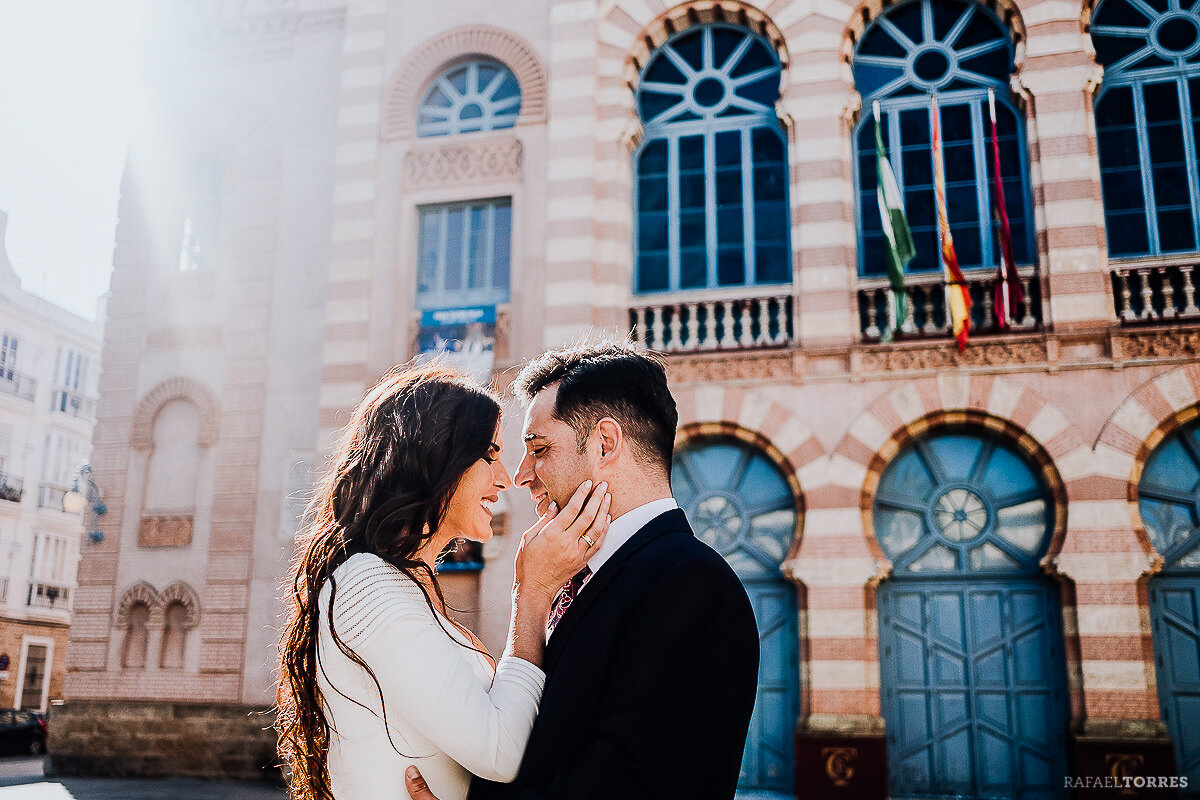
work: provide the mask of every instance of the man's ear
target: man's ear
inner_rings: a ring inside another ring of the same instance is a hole
[[[608,466],[613,464],[623,449],[624,445],[623,431],[619,423],[611,417],[604,417],[597,424],[597,429],[600,448],[600,459],[599,466]]]

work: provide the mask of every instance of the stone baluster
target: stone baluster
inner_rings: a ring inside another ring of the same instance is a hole
[[[734,316],[733,301],[721,301],[721,306],[723,310],[723,334],[720,340],[720,347],[733,348],[737,346],[738,342],[733,333],[735,324]]]
[[[1166,268],[1158,270],[1162,280],[1162,291],[1164,306],[1162,315],[1163,319],[1174,319],[1177,315],[1177,310],[1175,306],[1174,291],[1172,269]]]
[[[877,324],[877,320],[878,314],[876,304],[879,290],[875,289],[867,289],[862,292],[865,301],[866,321],[866,325],[862,332],[866,340],[878,340],[881,334],[881,331]]]
[[[1119,270],[1116,272],[1122,306],[1121,317],[1124,322],[1131,322],[1136,320],[1136,316],[1132,308],[1132,294],[1129,283],[1129,272],[1126,270]]]
[[[768,345],[772,343],[772,338],[770,334],[770,308],[773,298],[767,297],[763,297],[758,300],[758,322],[760,330],[758,335],[755,339],[755,344],[759,346]]]
[[[651,337],[653,349],[663,349],[664,343],[664,326],[663,315],[661,306],[656,306],[651,309],[652,316],[651,327],[652,335]]]
[[[915,334],[919,332],[915,321],[916,314],[915,297],[915,292],[913,288],[905,286],[904,295],[906,299],[907,311],[905,319],[901,322],[900,331],[905,334]]]
[[[706,315],[705,333],[701,348],[707,350],[715,349],[718,345],[716,312],[717,308],[716,303],[712,301],[708,301],[703,304]]]
[[[1034,284],[1032,278],[1026,277],[1020,278],[1022,293],[1022,301],[1021,305],[1022,313],[1022,317],[1020,323],[1020,328],[1031,329],[1036,328],[1037,322],[1034,303],[1032,296],[1031,288]]]
[[[646,314],[646,310],[643,306],[635,309],[635,340],[640,347],[647,347]]]
[[[669,307],[672,313],[669,325],[670,337],[666,349],[669,351],[678,351],[682,346],[681,336],[682,326],[681,314],[682,306],[678,304]]]
[[[1147,268],[1137,270],[1141,284],[1141,294],[1143,305],[1143,309],[1140,316],[1141,320],[1155,320],[1158,316],[1153,307],[1153,294],[1149,279],[1151,270]]]
[[[925,319],[921,332],[928,335],[935,334],[945,329],[943,325],[940,329],[935,320],[935,293],[940,292],[944,294],[944,290],[938,285],[927,284],[921,288],[923,300],[922,307]],[[943,303],[945,313],[949,318],[949,310]],[[916,292],[910,292],[910,296],[914,296]]]
[[[740,324],[741,332],[737,343],[744,348],[748,348],[754,344],[754,338],[752,334],[752,324],[751,305],[752,301],[747,299],[740,302],[741,309],[740,318]]]
[[[785,296],[777,298],[776,321],[777,331],[775,339],[775,344],[782,344],[789,343],[792,338],[792,323],[790,309],[790,298]]]
[[[688,337],[684,345],[684,349],[688,351],[693,351],[699,348],[699,324],[698,305],[695,301],[687,304],[688,318]]]
[[[994,283],[990,281],[986,281],[975,285],[979,286],[981,296],[980,301],[982,308],[982,320],[981,331],[988,331],[993,330],[996,324],[995,315],[995,298],[993,290]]]
[[[1195,303],[1195,288],[1192,277],[1194,269],[1193,265],[1187,265],[1180,268],[1183,280],[1183,287],[1185,295],[1185,307],[1181,313],[1181,317],[1188,317],[1200,315],[1200,310]]]

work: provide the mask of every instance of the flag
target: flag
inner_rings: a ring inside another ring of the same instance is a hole
[[[901,329],[908,315],[908,302],[904,273],[906,267],[915,255],[915,248],[905,212],[903,198],[885,152],[881,131],[880,103],[876,100],[873,107],[875,123],[877,187],[877,198],[882,228],[888,245],[887,272],[890,286],[889,293],[889,320],[881,340],[887,341]]]
[[[941,247],[941,260],[945,274],[947,303],[953,334],[960,352],[965,349],[970,329],[970,311],[972,303],[964,276],[958,264],[948,218],[943,158],[939,114],[936,96],[933,96],[931,109],[932,143],[934,167],[934,184],[939,236]]]
[[[999,224],[1000,261],[995,290],[995,308],[998,328],[1002,330],[1017,320],[1022,300],[1022,288],[1015,266],[1012,241],[1003,188],[994,90],[989,88],[988,93],[991,127],[993,190],[993,212]]]

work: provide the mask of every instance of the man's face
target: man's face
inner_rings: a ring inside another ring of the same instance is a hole
[[[538,516],[544,514],[551,501],[563,508],[581,483],[593,477],[593,465],[587,452],[578,453],[576,433],[569,425],[553,417],[559,384],[553,384],[537,394],[527,410],[522,432],[525,454],[517,469],[514,483],[528,488],[535,503]]]

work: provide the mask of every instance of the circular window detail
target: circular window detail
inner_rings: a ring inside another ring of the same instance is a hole
[[[673,460],[671,482],[674,495],[691,522],[698,538],[722,554],[742,578],[779,578],[779,566],[790,549],[797,522],[797,510],[792,491],[780,469],[758,449],[736,439],[704,439],[684,446],[677,451]]]
[[[1143,523],[1157,552],[1162,555],[1167,569],[1200,570],[1200,424],[1193,423],[1167,437],[1151,454],[1147,461],[1138,486],[1138,504]]]
[[[1124,73],[1136,73],[1146,70],[1160,70],[1165,67],[1194,64],[1200,54],[1200,8],[1170,3],[1146,3],[1139,0],[1102,0],[1094,13],[1090,30],[1098,61],[1106,68],[1106,82]]]
[[[883,472],[874,502],[874,523],[879,544],[893,563],[896,575],[923,575],[932,573],[1033,572],[1046,549],[1053,526],[1053,509],[1050,492],[1029,460],[1008,443],[992,436],[967,432],[943,432],[927,436],[906,447]]]
[[[521,97],[519,84],[513,73],[499,62],[488,60],[477,60],[454,66],[440,74],[428,88],[419,107],[417,121],[417,136],[431,137],[507,128],[514,126],[520,113]]]

